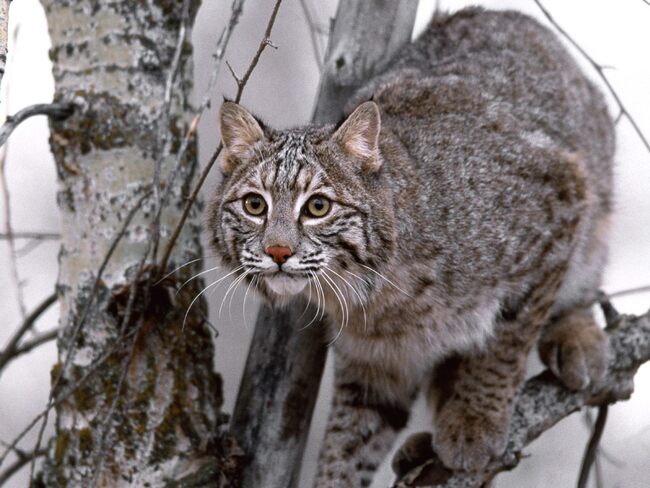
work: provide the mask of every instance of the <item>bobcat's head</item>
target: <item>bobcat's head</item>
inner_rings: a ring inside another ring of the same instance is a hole
[[[380,117],[377,105],[372,102],[363,103],[338,127],[308,127],[278,131],[267,128],[237,103],[225,102],[221,109],[221,131],[223,146],[221,165],[223,178],[209,207],[208,222],[211,243],[224,262],[253,281],[267,298],[275,301],[302,292],[307,286],[336,288],[345,295],[346,281],[355,283],[355,289],[367,292],[376,278],[369,269],[390,256],[394,248],[393,212],[379,149]]]

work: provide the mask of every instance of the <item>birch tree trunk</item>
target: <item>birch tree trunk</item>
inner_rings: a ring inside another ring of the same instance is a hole
[[[218,430],[222,398],[220,377],[213,372],[213,349],[210,335],[204,324],[205,304],[197,301],[185,318],[184,314],[202,284],[194,282],[175,295],[171,278],[156,285],[155,250],[161,248],[180,215],[196,166],[196,141],[191,141],[174,182],[168,177],[188,125],[190,107],[188,98],[192,83],[190,28],[200,2],[171,0],[43,0],[52,41],[51,56],[56,87],[55,102],[73,102],[76,112],[64,122],[51,123],[51,146],[56,161],[59,183],[58,199],[62,231],[58,285],[62,330],[58,339],[59,361],[52,370],[53,396],[56,406],[56,430],[42,474],[46,487],[132,486],[165,487],[209,464],[223,466]],[[195,209],[178,241],[170,261],[170,270],[201,256],[199,217]],[[158,194],[171,190],[158,227],[154,224]],[[228,473],[216,468],[210,486],[223,486]],[[176,82],[165,90],[172,64],[178,63]],[[191,265],[175,276],[182,281],[198,270]],[[151,245],[160,234],[160,246]],[[159,162],[159,177],[154,174]]]

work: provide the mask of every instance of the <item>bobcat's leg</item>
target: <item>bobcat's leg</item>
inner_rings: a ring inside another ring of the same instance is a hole
[[[458,356],[454,369],[446,368],[446,378],[438,378],[438,382],[450,382],[438,397],[438,408],[433,436],[433,448],[444,464],[450,468],[474,471],[485,467],[491,458],[502,454],[505,450],[514,403],[525,373],[527,355],[538,338],[554,300],[566,268],[560,267],[548,273],[523,301],[516,311],[506,314],[497,320],[495,335],[481,352]]]
[[[390,399],[384,394],[352,374],[351,367],[337,374],[335,390],[324,441],[320,454],[315,486],[321,488],[367,487],[371,484],[373,474],[392,446],[399,431],[407,424],[409,411],[415,392],[406,390],[396,396],[394,388]]]
[[[540,358],[567,387],[574,390],[580,390],[586,388],[591,384],[599,382],[603,377],[606,371],[609,348],[609,342],[604,332],[596,323],[591,310],[585,307],[581,307],[564,313],[560,316],[550,320],[544,329],[538,345]]]

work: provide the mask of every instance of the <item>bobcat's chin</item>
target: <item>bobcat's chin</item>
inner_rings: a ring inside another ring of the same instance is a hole
[[[299,294],[308,284],[308,279],[301,277],[296,277],[283,273],[281,274],[277,273],[273,275],[265,277],[265,283],[272,292],[282,297],[286,297]]]

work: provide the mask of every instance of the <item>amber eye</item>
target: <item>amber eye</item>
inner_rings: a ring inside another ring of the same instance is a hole
[[[330,201],[326,198],[322,196],[312,196],[308,201],[304,208],[307,215],[313,217],[321,217],[325,216],[328,212],[330,208]]]
[[[245,211],[251,215],[255,216],[259,216],[265,213],[267,208],[266,202],[262,196],[258,194],[251,193],[244,197],[244,207]]]

